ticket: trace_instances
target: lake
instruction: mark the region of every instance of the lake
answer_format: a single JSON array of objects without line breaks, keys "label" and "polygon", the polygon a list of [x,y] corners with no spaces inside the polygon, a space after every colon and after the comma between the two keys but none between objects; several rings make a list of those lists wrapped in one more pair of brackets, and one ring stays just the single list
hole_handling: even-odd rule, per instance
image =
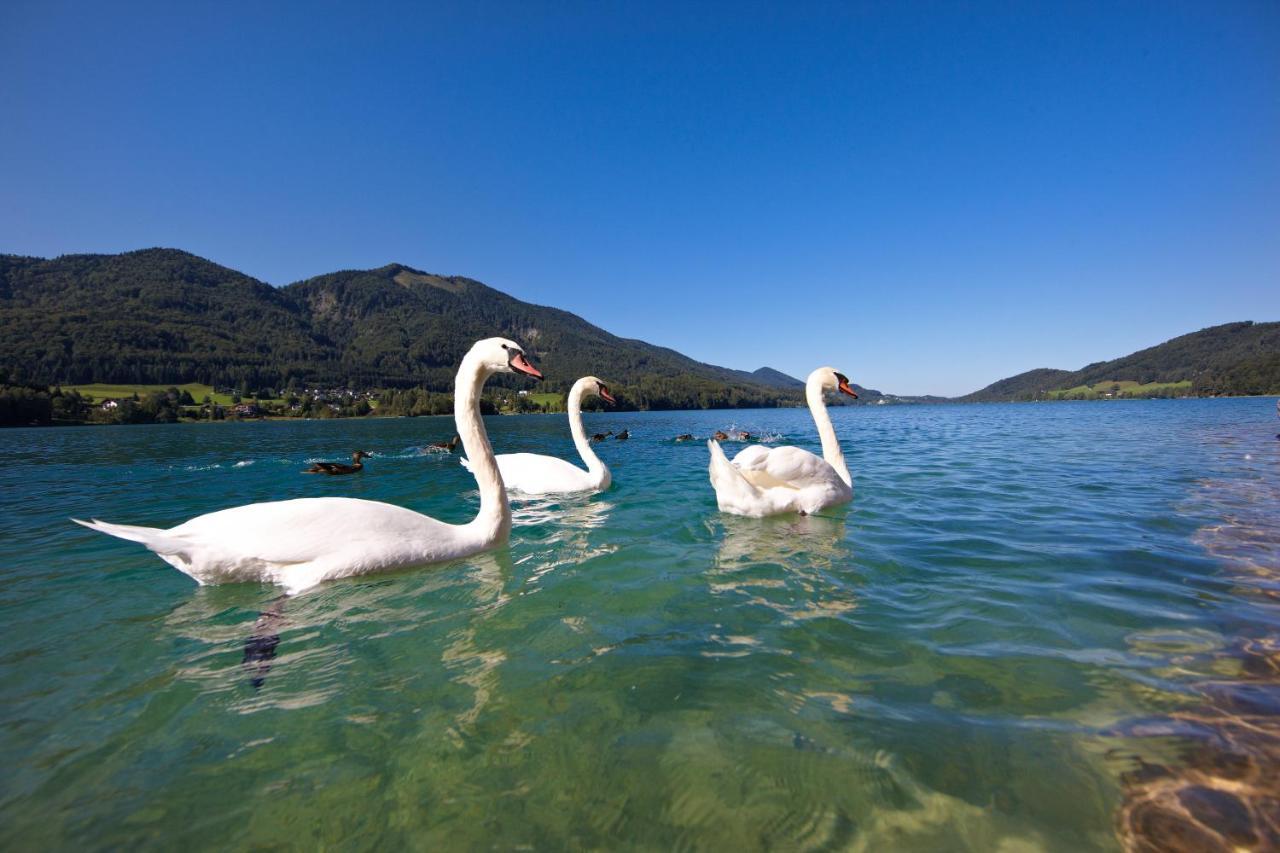
[{"label": "lake", "polygon": [[[749,520],[717,513],[704,442],[674,443],[672,436],[735,427],[819,451],[807,410],[587,414],[587,432],[630,429],[631,441],[598,445],[615,484],[589,498],[517,500],[510,548],[438,567],[335,582],[282,602],[275,588],[250,584],[200,587],[141,547],[71,525],[69,516],[164,527],[227,505],[333,494],[388,501],[458,523],[474,513],[479,496],[457,457],[418,449],[453,434],[451,418],[0,430],[0,707],[0,848],[90,848],[601,849],[1118,850],[1117,819],[1145,795],[1142,766],[1203,769],[1231,746],[1187,723],[1242,712],[1235,688],[1274,702],[1276,681],[1257,675],[1280,634],[1280,445],[1274,398],[1086,403],[853,407],[831,410],[854,477],[854,503],[812,516]],[[486,418],[495,449],[575,456],[563,415]],[[332,479],[299,474],[309,459],[344,459],[356,448],[375,452],[362,474]],[[251,636],[258,661],[242,662]]]}]

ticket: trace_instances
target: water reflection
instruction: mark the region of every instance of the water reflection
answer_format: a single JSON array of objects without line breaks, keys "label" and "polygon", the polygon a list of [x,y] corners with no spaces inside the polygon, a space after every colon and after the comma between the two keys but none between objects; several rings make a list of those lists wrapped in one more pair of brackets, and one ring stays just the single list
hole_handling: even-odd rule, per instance
[{"label": "water reflection", "polygon": [[721,515],[709,523],[714,533],[718,527],[719,547],[709,578],[711,591],[717,595],[737,597],[741,602],[767,607],[790,619],[803,619],[844,614],[857,607],[857,578],[852,566],[852,549],[846,537],[846,512],[828,511],[822,515],[786,516],[758,519]]},{"label": "water reflection", "polygon": [[[201,586],[165,617],[160,635],[183,650],[175,666],[178,677],[197,683],[204,694],[221,696],[234,709],[245,714],[269,708],[302,708],[324,703],[342,691],[350,672],[364,653],[360,645],[386,650],[386,643],[416,635],[448,632],[456,641],[455,625],[475,626],[495,613],[512,599],[507,587],[514,571],[511,556],[501,549],[453,563],[367,578],[332,581],[296,597],[280,597],[274,588],[254,585]],[[455,643],[441,655],[447,666],[468,657],[465,643]]]},{"label": "water reflection", "polygon": [[546,497],[533,497],[512,503],[514,564],[529,570],[526,593],[537,588],[540,579],[559,568],[578,565],[593,558],[615,553],[619,548],[611,538],[598,535],[605,527],[615,507],[614,503],[589,495],[562,495]]}]

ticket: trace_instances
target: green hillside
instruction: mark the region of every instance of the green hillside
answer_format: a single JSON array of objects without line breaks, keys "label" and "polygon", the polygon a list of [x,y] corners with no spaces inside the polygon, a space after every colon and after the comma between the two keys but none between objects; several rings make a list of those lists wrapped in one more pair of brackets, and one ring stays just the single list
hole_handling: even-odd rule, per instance
[{"label": "green hillside", "polygon": [[[151,393],[167,391],[167,385],[129,385],[98,383],[75,385],[63,384],[61,390],[68,393],[75,392],[90,403],[100,403],[106,400],[128,398],[135,395],[142,397]],[[231,394],[216,392],[211,386],[198,383],[187,383],[175,386],[179,392],[187,392],[195,402],[199,402],[208,397],[211,402],[224,406],[233,405],[233,399]]]},{"label": "green hillside", "polygon": [[1258,323],[1245,321],[1206,328],[1111,361],[1093,363],[1077,371],[1037,369],[1004,379],[959,399],[963,401],[976,402],[1059,399],[1280,394],[1280,322]]},{"label": "green hillside", "polygon": [[262,282],[182,251],[155,249],[115,255],[67,255],[52,260],[0,255],[0,366],[24,373],[25,380],[46,383],[86,384],[95,382],[169,385],[188,383],[259,386],[279,382],[283,376],[332,375],[333,350],[314,337],[308,321],[285,294]]},{"label": "green hillside", "polygon": [[759,382],[776,387],[790,389],[801,389],[805,386],[802,380],[788,375],[769,367],[761,367],[750,374]]},{"label": "green hillside", "polygon": [[[580,376],[593,372],[610,382],[622,406],[640,408],[697,408],[792,404],[801,401],[798,386],[782,387],[776,370],[765,376],[698,362],[675,351],[616,336],[566,311],[525,303],[471,279],[433,275],[395,264],[372,270],[338,272],[277,288],[185,252],[169,249],[151,249],[117,255],[72,255],[51,259],[0,255],[0,365],[16,383],[83,385],[94,383],[175,386],[191,383],[240,389],[325,387],[451,390],[455,367],[473,341],[499,334],[522,342],[548,375],[540,393],[562,393]],[[510,377],[496,377],[495,386],[520,384]]]}]

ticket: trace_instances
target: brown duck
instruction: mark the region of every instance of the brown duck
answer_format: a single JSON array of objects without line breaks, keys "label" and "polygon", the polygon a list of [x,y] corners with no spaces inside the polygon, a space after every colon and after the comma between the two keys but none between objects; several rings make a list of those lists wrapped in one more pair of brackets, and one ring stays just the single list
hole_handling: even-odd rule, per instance
[{"label": "brown duck", "polygon": [[622,432],[618,433],[615,437],[616,440],[628,440],[630,436],[629,434],[629,430],[623,430]]},{"label": "brown duck", "polygon": [[455,434],[452,439],[446,442],[436,442],[429,445],[429,449],[441,450],[452,453],[456,448],[460,440],[459,436]]},{"label": "brown duck", "polygon": [[605,440],[608,436],[613,435],[612,431],[604,433],[597,433],[592,436],[591,439],[592,442],[601,442]]},{"label": "brown duck", "polygon": [[316,473],[332,475],[351,474],[363,470],[362,458],[371,458],[371,453],[361,450],[353,451],[351,464],[336,462],[316,462],[302,473]]},{"label": "brown duck", "polygon": [[713,435],[713,438],[718,441],[723,441],[728,440],[729,437],[728,434],[721,430],[716,430]]},{"label": "brown duck", "polygon": [[682,434],[675,437],[675,441],[680,442],[693,440],[694,436],[691,434],[685,433],[687,434]]}]

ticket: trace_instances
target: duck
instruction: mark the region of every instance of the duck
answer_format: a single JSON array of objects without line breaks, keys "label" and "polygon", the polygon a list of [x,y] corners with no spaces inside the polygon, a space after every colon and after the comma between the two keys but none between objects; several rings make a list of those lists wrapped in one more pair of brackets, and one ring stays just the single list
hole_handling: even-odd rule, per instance
[{"label": "duck", "polygon": [[454,452],[460,440],[459,436],[455,434],[452,439],[446,442],[442,441],[433,443],[428,446],[427,450],[438,450],[450,453]]},{"label": "duck", "polygon": [[72,519],[76,523],[105,534],[139,543],[201,585],[234,582],[266,582],[283,586],[288,595],[300,594],[327,580],[399,570],[471,556],[507,543],[511,527],[511,512],[502,478],[480,414],[480,395],[487,379],[498,372],[543,378],[517,343],[503,338],[489,338],[476,342],[462,360],[455,380],[454,411],[457,430],[479,488],[480,504],[476,516],[465,524],[450,524],[393,504],[345,497],[316,497],[248,504],[204,514],[168,529]]},{"label": "duck", "polygon": [[604,433],[597,433],[592,435],[591,440],[593,442],[602,442],[607,439],[610,435],[614,435],[612,431]]},{"label": "duck", "polygon": [[728,434],[721,430],[716,430],[713,434],[712,438],[717,441],[724,441],[729,439]]},{"label": "duck", "polygon": [[[597,395],[609,405],[617,403],[606,384],[594,376],[585,376],[576,381],[567,395],[568,420],[574,444],[586,467],[585,471],[567,460],[547,455],[527,453],[499,454],[496,461],[506,487],[531,495],[597,492],[608,489],[611,483],[611,472],[595,453],[586,437],[582,419],[581,406],[583,399],[590,395]],[[470,470],[470,460],[463,459],[462,464]]]},{"label": "duck", "polygon": [[708,440],[710,455],[709,475],[720,511],[743,516],[758,517],[794,512],[809,514],[824,508],[848,502],[852,499],[851,477],[824,400],[825,391],[836,391],[857,398],[846,376],[830,367],[819,367],[806,380],[806,398],[820,437],[823,455],[819,457],[809,451],[789,446],[769,448],[756,444],[742,450],[730,463],[716,439]]},{"label": "duck", "polygon": [[314,462],[309,469],[304,469],[303,473],[313,474],[342,475],[360,472],[364,467],[362,459],[367,458],[372,458],[372,453],[360,449],[352,453],[352,460],[351,464],[336,462]]},{"label": "duck", "polygon": [[623,430],[622,432],[617,434],[615,437],[616,440],[628,440],[630,436],[629,430]]},{"label": "duck", "polygon": [[687,434],[681,434],[676,436],[674,440],[677,442],[691,441],[695,437],[691,434],[685,433]]}]

